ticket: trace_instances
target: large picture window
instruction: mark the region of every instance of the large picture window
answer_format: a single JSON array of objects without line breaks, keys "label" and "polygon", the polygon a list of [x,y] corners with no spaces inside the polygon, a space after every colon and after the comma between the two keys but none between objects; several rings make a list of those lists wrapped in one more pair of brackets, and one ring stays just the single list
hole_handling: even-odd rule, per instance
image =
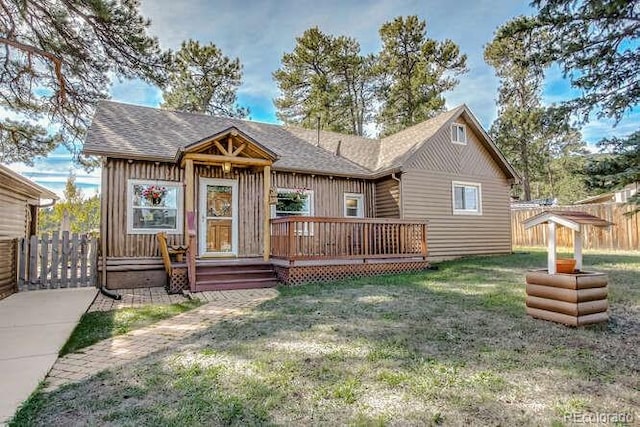
[{"label": "large picture window", "polygon": [[158,181],[136,180],[128,180],[127,201],[127,234],[153,234],[162,231],[172,234],[181,234],[183,225],[182,214],[182,187],[181,183],[166,181]]},{"label": "large picture window", "polygon": [[313,191],[306,189],[277,189],[277,201],[272,211],[272,217],[299,216],[313,216]]},{"label": "large picture window", "polygon": [[482,213],[481,202],[481,185],[478,183],[454,182],[452,183],[453,203],[453,214],[465,214],[478,215]]},{"label": "large picture window", "polygon": [[[275,205],[272,205],[271,218],[291,216],[314,216],[314,194],[312,190],[304,189],[281,189],[277,189],[277,200]],[[295,235],[309,236],[313,236],[313,224],[306,222],[301,222],[296,224]]]}]

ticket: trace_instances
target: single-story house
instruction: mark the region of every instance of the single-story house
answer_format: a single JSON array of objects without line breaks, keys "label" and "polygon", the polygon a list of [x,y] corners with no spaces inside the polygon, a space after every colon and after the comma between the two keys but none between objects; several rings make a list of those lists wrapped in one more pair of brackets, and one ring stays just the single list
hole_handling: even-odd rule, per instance
[{"label": "single-story house", "polygon": [[8,167],[0,164],[0,255],[0,300],[17,291],[17,272],[16,268],[17,254],[17,239],[29,237],[36,234],[37,226],[38,210],[42,200],[48,200],[49,205],[59,198],[56,194],[15,172]]},{"label": "single-story house", "polygon": [[572,203],[575,205],[609,203],[627,203],[628,200],[639,192],[640,186],[640,182],[636,182],[627,185],[620,189],[593,196]]},{"label": "single-story house", "polygon": [[[274,269],[280,282],[293,283],[422,268],[431,260],[474,254],[510,253],[511,247],[509,191],[518,176],[465,104],[390,136],[377,139],[244,120],[170,111],[106,101],[100,103],[87,135],[84,153],[102,157],[102,259],[105,285],[110,288],[145,286],[165,280],[156,233],[165,231],[170,245],[190,245],[193,290],[251,286],[247,280],[255,273],[254,285],[268,282],[258,267],[260,263]],[[243,279],[233,275],[245,268]]]}]

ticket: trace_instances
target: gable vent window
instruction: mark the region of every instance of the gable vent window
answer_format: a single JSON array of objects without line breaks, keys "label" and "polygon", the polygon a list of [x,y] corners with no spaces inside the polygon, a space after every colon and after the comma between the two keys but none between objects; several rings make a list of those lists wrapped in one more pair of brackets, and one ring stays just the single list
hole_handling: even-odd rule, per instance
[{"label": "gable vent window", "polygon": [[466,132],[466,128],[464,125],[460,124],[455,124],[455,123],[451,125],[451,141],[454,143],[461,144],[465,144],[467,143]]}]

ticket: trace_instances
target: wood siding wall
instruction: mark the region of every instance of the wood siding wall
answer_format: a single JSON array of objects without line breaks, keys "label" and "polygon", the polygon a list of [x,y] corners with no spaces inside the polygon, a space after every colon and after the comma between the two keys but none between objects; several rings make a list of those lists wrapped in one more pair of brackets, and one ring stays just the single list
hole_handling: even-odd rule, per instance
[{"label": "wood siding wall", "polygon": [[31,230],[29,229],[30,221],[29,206],[27,202],[27,197],[16,193],[11,189],[3,185],[0,189],[0,238],[4,239],[7,238],[11,239],[24,237],[29,235]]},{"label": "wood siding wall", "polygon": [[[107,186],[106,190],[107,258],[160,257],[155,234],[127,235],[127,179],[142,179],[183,182],[185,172],[178,165],[162,163],[136,161],[130,163],[126,160],[118,159],[108,159],[107,165],[102,172],[106,174]],[[199,177],[237,179],[239,196],[238,253],[242,257],[262,255],[263,217],[263,178],[261,170],[234,168],[231,174],[225,177],[220,167],[197,165],[195,169],[196,181],[196,210],[198,206]],[[307,188],[314,191],[314,215],[320,216],[343,217],[344,192],[365,194],[365,215],[371,218],[374,214],[375,197],[373,183],[357,179],[330,178],[326,176],[273,172],[272,177],[272,188]],[[183,235],[168,235],[168,244],[178,244],[183,242]]]},{"label": "wood siding wall", "polygon": [[[511,251],[511,233],[509,199],[510,184],[498,166],[481,143],[478,136],[467,126],[467,145],[453,144],[450,139],[450,130],[448,126],[441,130],[407,162],[406,172],[402,176],[402,194],[405,219],[428,219],[428,240],[429,258],[435,259],[474,254],[503,253]],[[452,201],[452,181],[458,181],[481,184],[482,215],[454,215]],[[467,124],[461,117],[458,122]]]},{"label": "wood siding wall", "polygon": [[16,256],[15,239],[29,236],[31,232],[30,208],[27,202],[27,196],[17,193],[12,187],[15,183],[4,181],[0,186],[0,295],[0,299],[4,298],[17,290]]},{"label": "wood siding wall", "polygon": [[390,178],[388,179],[376,182],[375,187],[375,216],[379,218],[400,218],[400,188],[399,183],[394,179]]},{"label": "wood siding wall", "polygon": [[[235,169],[230,175],[225,177],[221,167],[215,166],[196,165],[195,169],[196,181],[196,211],[199,206],[199,189],[200,183],[199,178],[216,178],[237,179],[239,196],[238,203],[238,247],[238,256],[262,256],[263,222],[263,174],[262,170],[244,169]],[[199,227],[199,221],[196,226]]]},{"label": "wood siding wall", "polygon": [[[184,171],[178,165],[162,163],[137,161],[129,163],[126,159],[108,159],[102,173],[106,175],[106,188],[101,191],[106,191],[106,215],[102,221],[106,221],[107,257],[154,257],[159,256],[156,234],[127,234],[127,183],[129,179],[157,180],[182,182]],[[183,235],[168,235],[168,244],[178,244],[183,242]]]},{"label": "wood siding wall", "polygon": [[365,217],[373,217],[375,210],[375,188],[373,183],[358,179],[330,178],[326,176],[314,175],[308,175],[276,172],[272,179],[272,186],[275,188],[306,188],[314,191],[314,216],[325,217],[344,217],[344,193],[360,193],[364,195],[364,211]]}]

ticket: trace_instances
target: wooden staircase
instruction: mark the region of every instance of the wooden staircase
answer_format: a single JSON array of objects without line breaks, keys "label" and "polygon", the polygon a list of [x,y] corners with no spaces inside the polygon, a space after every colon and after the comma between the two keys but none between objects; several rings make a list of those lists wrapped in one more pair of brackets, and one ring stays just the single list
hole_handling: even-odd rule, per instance
[{"label": "wooden staircase", "polygon": [[195,292],[206,291],[263,288],[274,287],[279,284],[273,267],[270,263],[260,260],[237,262],[212,261],[208,260],[197,260],[196,265]]}]

